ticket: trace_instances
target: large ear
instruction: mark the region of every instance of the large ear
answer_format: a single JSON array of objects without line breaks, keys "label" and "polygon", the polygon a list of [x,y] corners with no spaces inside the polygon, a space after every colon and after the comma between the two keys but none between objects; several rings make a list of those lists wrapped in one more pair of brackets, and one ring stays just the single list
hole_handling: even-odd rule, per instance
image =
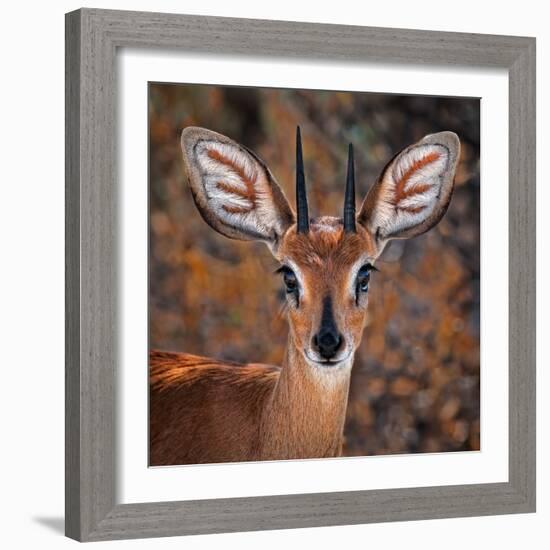
[{"label": "large ear", "polygon": [[254,153],[225,136],[203,128],[189,127],[182,131],[181,145],[190,187],[197,207],[205,221],[216,230],[227,237],[244,240],[263,240],[273,248],[289,226],[294,223],[294,214],[286,198],[267,167]]},{"label": "large ear", "polygon": [[364,225],[376,239],[381,253],[384,244],[388,239],[413,237],[425,232],[439,222],[449,205],[453,189],[455,171],[460,153],[460,141],[455,133],[446,131],[426,136],[418,142],[404,149],[390,161],[373,187],[369,191],[358,216],[358,222]]}]

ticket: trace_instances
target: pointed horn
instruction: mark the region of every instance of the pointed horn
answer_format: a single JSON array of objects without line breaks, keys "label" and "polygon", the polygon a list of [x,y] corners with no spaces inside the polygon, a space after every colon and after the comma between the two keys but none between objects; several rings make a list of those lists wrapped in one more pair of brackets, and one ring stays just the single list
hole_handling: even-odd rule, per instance
[{"label": "pointed horn", "polygon": [[297,233],[307,233],[309,230],[309,219],[307,199],[303,161],[300,127],[298,125],[296,135],[296,195],[297,217]]},{"label": "pointed horn", "polygon": [[346,183],[344,205],[343,219],[344,231],[350,233],[355,233],[356,229],[355,220],[356,216],[355,199],[355,185],[354,168],[353,147],[350,142],[348,152],[348,162]]}]

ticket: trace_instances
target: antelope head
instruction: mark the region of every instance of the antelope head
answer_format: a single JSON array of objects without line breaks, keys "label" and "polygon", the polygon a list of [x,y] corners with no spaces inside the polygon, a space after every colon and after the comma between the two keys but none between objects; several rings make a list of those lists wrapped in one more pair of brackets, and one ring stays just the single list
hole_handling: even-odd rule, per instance
[{"label": "antelope head", "polygon": [[312,369],[350,369],[364,329],[371,271],[387,243],[392,239],[410,238],[425,232],[439,222],[449,205],[460,148],[459,138],[452,131],[429,135],[398,153],[386,166],[356,213],[353,149],[350,144],[342,217],[309,218],[300,132],[298,127],[296,149],[296,212],[292,209],[270,170],[252,151],[222,135],[202,128],[188,127],[182,133],[181,143],[188,179],[197,208],[206,222],[219,233],[234,239],[264,241],[278,261],[286,293],[290,331],[290,343]]}]

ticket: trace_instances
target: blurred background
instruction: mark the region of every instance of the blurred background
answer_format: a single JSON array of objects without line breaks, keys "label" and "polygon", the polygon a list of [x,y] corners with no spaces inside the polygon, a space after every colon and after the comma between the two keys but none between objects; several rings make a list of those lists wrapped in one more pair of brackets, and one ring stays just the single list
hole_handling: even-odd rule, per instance
[{"label": "blurred background", "polygon": [[440,223],[426,234],[407,241],[394,241],[381,256],[371,283],[367,326],[353,368],[345,431],[344,456],[468,450],[480,450],[479,353],[480,317],[479,207],[479,144],[480,110],[479,99],[317,91],[149,83],[150,258],[149,301],[150,348],[191,353],[236,361],[280,364],[286,343],[287,325],[282,309],[284,294],[279,276],[271,274],[277,265],[264,244],[229,240],[212,230],[199,215],[186,184],[179,142],[181,130],[190,125],[202,126],[228,136],[255,151],[265,161],[294,205],[295,125],[301,125],[311,215],[341,215],[348,143],[354,143],[358,205],[389,159],[398,151],[431,132],[454,130],[461,138],[462,152],[450,208]]}]

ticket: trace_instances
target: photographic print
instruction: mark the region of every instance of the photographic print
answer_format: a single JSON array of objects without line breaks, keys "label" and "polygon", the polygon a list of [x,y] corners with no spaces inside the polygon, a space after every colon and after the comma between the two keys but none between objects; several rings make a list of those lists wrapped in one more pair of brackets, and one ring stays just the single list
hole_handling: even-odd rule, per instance
[{"label": "photographic print", "polygon": [[480,450],[480,204],[479,173],[480,104],[478,98],[237,87],[212,85],[149,83],[149,465],[157,466]]}]

